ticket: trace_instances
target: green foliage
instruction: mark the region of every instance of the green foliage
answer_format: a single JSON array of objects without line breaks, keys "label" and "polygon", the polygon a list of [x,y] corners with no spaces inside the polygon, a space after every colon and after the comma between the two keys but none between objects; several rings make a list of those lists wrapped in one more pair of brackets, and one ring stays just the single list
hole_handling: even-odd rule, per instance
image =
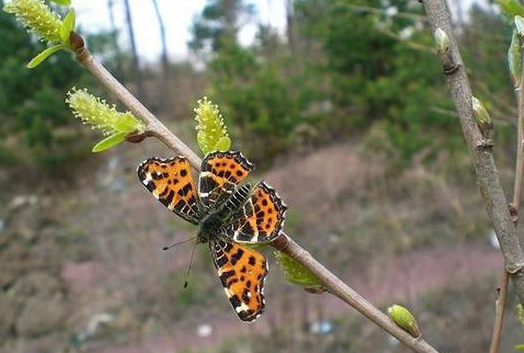
[{"label": "green foliage", "polygon": [[[326,2],[317,0],[296,0],[297,44],[292,47],[269,28],[260,26],[254,45],[242,48],[231,35],[218,46],[209,46],[215,51],[209,58],[209,69],[211,77],[211,94],[219,104],[233,132],[239,131],[237,140],[260,165],[292,146],[321,139],[344,138],[350,134],[367,130],[373,126],[383,128],[386,136],[393,148],[399,150],[398,157],[407,161],[422,150],[454,149],[461,145],[458,125],[454,119],[440,112],[453,109],[442,79],[440,65],[433,51],[433,36],[421,26],[416,17],[389,16],[385,14],[388,7],[395,6],[399,12],[417,13],[421,9],[407,0],[397,0],[386,3],[378,0],[370,1],[338,0]],[[223,22],[221,15],[211,11],[199,17],[198,24],[214,28]],[[354,9],[359,5],[384,10],[384,15]],[[212,38],[202,34],[200,38]]]},{"label": "green foliage", "polygon": [[323,291],[323,284],[318,278],[302,265],[296,261],[296,260],[284,253],[279,251],[274,252],[278,264],[284,273],[288,281],[295,284],[302,286],[310,290]]},{"label": "green foliage", "polygon": [[231,145],[231,141],[227,132],[227,128],[221,115],[217,105],[213,105],[205,96],[203,99],[198,101],[198,105],[194,110],[196,116],[195,118],[197,122],[197,141],[202,152],[206,155],[209,153],[216,151],[228,151]]},{"label": "green foliage", "polygon": [[[39,164],[45,164],[49,161],[57,161],[62,159],[74,149],[73,143],[81,143],[82,139],[61,139],[57,136],[64,132],[63,128],[72,120],[63,101],[64,92],[74,83],[82,83],[85,73],[70,55],[58,55],[48,62],[44,69],[29,71],[25,65],[28,58],[45,49],[44,44],[33,40],[16,22],[13,16],[0,11],[0,32],[2,36],[0,43],[0,114],[0,149],[4,150],[3,155],[14,155],[16,149],[18,157],[27,162],[33,161]],[[15,144],[5,145],[6,136],[18,136]],[[7,162],[11,164],[12,158],[7,158]],[[4,2],[0,0],[0,8]]]},{"label": "green foliage", "polygon": [[61,50],[66,49],[69,47],[65,44],[58,44],[53,46],[46,49],[33,58],[27,65],[28,69],[32,69],[36,67],[53,54]]},{"label": "green foliage", "polygon": [[60,37],[62,42],[64,43],[68,43],[69,41],[70,36],[71,32],[75,30],[76,24],[76,14],[74,9],[70,9],[70,10],[64,19],[60,31]]},{"label": "green foliage", "polygon": [[524,9],[520,1],[516,0],[495,0],[496,3],[498,3],[501,9],[506,15],[511,17],[519,15],[524,17]]},{"label": "green foliage", "polygon": [[508,60],[508,66],[513,80],[514,88],[519,86],[522,69],[522,50],[520,45],[520,41],[517,34],[517,31],[513,29],[513,33],[511,38],[511,42],[509,47],[507,56]]},{"label": "green foliage", "polygon": [[245,3],[243,0],[208,0],[200,16],[195,19],[191,30],[193,37],[188,46],[195,51],[200,52],[216,52],[221,50],[223,45],[228,45],[236,42],[238,33],[245,19],[253,14],[253,6]]},{"label": "green foliage", "polygon": [[[238,138],[245,151],[261,165],[276,154],[283,151],[293,144],[314,134],[314,125],[319,115],[315,110],[315,105],[320,106],[316,97],[320,95],[317,90],[315,76],[306,71],[298,71],[294,69],[295,61],[292,55],[284,50],[280,50],[271,57],[264,57],[267,46],[260,38],[256,45],[250,48],[244,48],[237,44],[231,44],[222,48],[209,64],[212,77],[211,94],[215,96],[232,129],[239,131]],[[274,45],[282,47],[282,43],[275,37]]]},{"label": "green foliage", "polygon": [[[394,5],[399,12],[414,13],[420,11],[419,7],[414,7],[412,1],[402,0],[391,1],[387,3],[379,1],[360,1],[338,0],[325,3],[313,0],[300,0],[297,9],[302,16],[312,20],[305,24],[306,32],[316,37],[322,44],[327,56],[325,67],[331,82],[336,118],[332,125],[327,127],[339,133],[373,126],[375,121],[384,121],[382,125],[386,130],[386,134],[403,159],[409,159],[423,148],[452,147],[441,138],[436,139],[429,135],[438,131],[456,131],[456,121],[435,111],[450,107],[439,64],[433,51],[423,49],[433,47],[433,38],[414,18],[389,16],[355,10],[354,5],[368,6],[384,10]],[[418,43],[414,49],[409,43]],[[390,35],[397,32],[396,38]]]}]

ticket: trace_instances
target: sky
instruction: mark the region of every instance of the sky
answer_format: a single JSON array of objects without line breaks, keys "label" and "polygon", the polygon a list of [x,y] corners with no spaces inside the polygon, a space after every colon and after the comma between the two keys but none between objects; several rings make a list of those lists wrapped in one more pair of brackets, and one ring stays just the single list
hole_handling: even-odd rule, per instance
[{"label": "sky", "polygon": [[[207,0],[157,0],[165,21],[169,55],[172,60],[179,60],[188,56],[187,43],[191,38],[189,30],[194,17],[201,12]],[[160,35],[152,0],[130,0],[138,53],[148,61],[154,61],[159,57],[161,48]],[[77,11],[77,20],[79,25],[90,33],[110,29],[110,18],[106,0],[74,0],[74,5]],[[257,12],[257,18],[260,23],[269,24],[280,29],[285,29],[285,13],[284,0],[251,0],[246,2],[256,5]],[[125,33],[125,14],[123,6],[123,0],[115,0],[115,10],[117,26]],[[244,29],[240,34],[240,41],[246,44],[251,42],[257,28],[253,25]],[[127,45],[127,41],[122,44]]]},{"label": "sky", "polygon": [[[194,17],[200,13],[207,0],[157,0],[163,15],[166,26],[168,49],[171,60],[181,60],[187,57],[188,52],[187,43],[191,38],[189,30]],[[153,5],[152,0],[129,0],[132,11],[133,23],[139,55],[144,59],[150,62],[155,61],[160,55],[161,47],[160,36]],[[110,19],[106,0],[75,0],[74,4],[77,11],[77,19],[80,26],[89,32],[96,32],[110,29]],[[260,23],[269,24],[283,32],[285,25],[285,0],[247,0],[248,3],[254,4],[257,10],[257,18]],[[117,25],[125,35],[125,14],[122,6],[123,0],[115,0],[115,11]],[[253,40],[256,29],[255,24],[243,30],[240,34],[240,41],[246,45]],[[470,7],[472,3],[486,3],[486,0],[448,0],[452,5],[460,1],[465,9]],[[127,36],[122,36],[122,44],[127,45]]]}]

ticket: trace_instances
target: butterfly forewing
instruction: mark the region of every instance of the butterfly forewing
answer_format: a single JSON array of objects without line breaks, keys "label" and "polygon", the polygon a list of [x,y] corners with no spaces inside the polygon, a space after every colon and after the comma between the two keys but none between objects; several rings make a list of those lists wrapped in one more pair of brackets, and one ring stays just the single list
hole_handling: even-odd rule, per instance
[{"label": "butterfly forewing", "polygon": [[213,209],[226,200],[234,191],[238,184],[245,180],[254,167],[240,152],[234,151],[228,152],[215,152],[207,155],[202,164],[198,188],[200,199],[203,205],[207,209]]},{"label": "butterfly forewing", "polygon": [[197,195],[194,180],[190,170],[190,165],[186,158],[182,157],[175,157],[175,158],[164,160],[156,158],[152,158],[145,161],[138,167],[138,177],[145,187],[163,204],[176,214],[191,223],[198,225],[202,215],[198,205]]},{"label": "butterfly forewing", "polygon": [[235,241],[249,243],[268,242],[274,240],[280,233],[284,224],[287,207],[276,193],[274,189],[264,182],[260,182],[252,192],[251,199],[244,205],[242,213],[233,223],[229,230],[230,235]]},{"label": "butterfly forewing", "polygon": [[210,248],[214,263],[218,271],[218,274],[227,295],[235,311],[241,320],[246,321],[252,321],[259,317],[263,311],[265,306],[263,291],[264,281],[268,272],[267,262],[264,256],[260,252],[232,242],[219,240],[212,240],[210,243]]}]

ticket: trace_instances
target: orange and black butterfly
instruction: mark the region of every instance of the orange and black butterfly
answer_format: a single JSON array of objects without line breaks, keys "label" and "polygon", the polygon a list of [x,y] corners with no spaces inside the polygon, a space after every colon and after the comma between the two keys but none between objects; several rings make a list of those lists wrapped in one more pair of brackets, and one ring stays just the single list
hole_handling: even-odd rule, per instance
[{"label": "orange and black butterfly", "polygon": [[264,182],[259,182],[252,190],[249,184],[240,185],[247,177],[254,167],[239,151],[211,153],[207,155],[202,164],[197,191],[188,160],[181,156],[165,160],[154,158],[144,161],[138,168],[139,179],[154,196],[169,209],[187,221],[199,226],[197,241],[203,243],[208,242],[212,258],[225,291],[236,313],[243,321],[252,321],[261,315],[265,306],[263,291],[264,280],[268,272],[267,260],[260,252],[241,245],[243,243],[265,243],[274,240],[280,233],[284,224],[286,207],[273,188]]}]

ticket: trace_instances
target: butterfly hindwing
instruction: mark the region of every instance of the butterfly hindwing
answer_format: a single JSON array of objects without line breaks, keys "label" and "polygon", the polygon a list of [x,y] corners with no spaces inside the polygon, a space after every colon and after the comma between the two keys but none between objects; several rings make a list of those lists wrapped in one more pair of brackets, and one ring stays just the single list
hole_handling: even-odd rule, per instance
[{"label": "butterfly hindwing", "polygon": [[201,172],[199,178],[198,190],[200,199],[203,205],[208,209],[212,209],[227,199],[233,192],[238,184],[245,180],[254,167],[239,151],[230,151],[228,152],[216,152],[208,154],[202,163]]},{"label": "butterfly hindwing", "polygon": [[190,165],[186,158],[178,156],[171,159],[164,160],[157,158],[152,158],[145,161],[138,167],[138,177],[145,187],[163,204],[176,214],[188,221],[194,224],[198,224],[202,216],[198,204],[196,189],[194,180],[190,169]]},{"label": "butterfly hindwing", "polygon": [[238,242],[256,243],[261,242],[268,242],[274,240],[280,233],[284,224],[287,207],[276,193],[276,191],[265,182],[261,182],[253,190],[249,201],[245,203],[242,213],[233,224],[229,231],[231,238]]},{"label": "butterfly hindwing", "polygon": [[261,315],[265,306],[263,291],[264,281],[268,272],[267,262],[264,256],[260,252],[232,242],[220,240],[212,240],[210,243],[210,250],[221,281],[225,291],[235,311],[241,320],[246,321],[253,321]]}]

